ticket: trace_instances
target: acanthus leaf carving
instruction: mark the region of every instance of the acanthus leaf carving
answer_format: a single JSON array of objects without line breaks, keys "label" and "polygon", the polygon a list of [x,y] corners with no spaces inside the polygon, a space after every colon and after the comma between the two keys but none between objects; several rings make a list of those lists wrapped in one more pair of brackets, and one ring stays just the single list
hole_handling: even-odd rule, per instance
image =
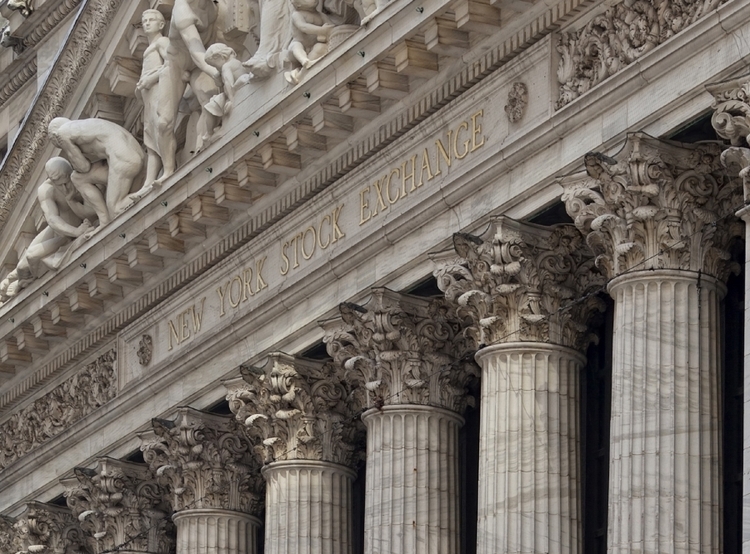
[{"label": "acanthus leaf carving", "polygon": [[344,371],[335,364],[297,358],[281,353],[271,353],[264,367],[242,367],[242,378],[225,382],[230,409],[258,440],[257,448],[263,463],[299,459],[331,462],[351,466],[355,464],[359,446],[363,441],[364,429],[358,417],[357,402],[344,378]]},{"label": "acanthus leaf carving", "polygon": [[112,349],[27,407],[15,413],[0,425],[0,468],[6,467],[16,460],[63,431],[73,424],[113,399],[117,393],[116,351]]},{"label": "acanthus leaf carving", "polygon": [[233,417],[216,415],[185,407],[179,409],[175,420],[152,419],[152,431],[141,435],[141,447],[146,461],[161,483],[169,489],[172,507],[176,511],[205,508],[232,510],[254,514],[263,508],[263,483],[258,464],[253,455],[253,448],[246,431]]},{"label": "acanthus leaf carving", "polygon": [[560,58],[557,74],[559,85],[559,95],[555,108],[560,109],[632,63],[686,28],[697,20],[727,1],[723,0],[692,1],[688,0],[636,0],[619,2],[594,18],[579,30],[560,33],[557,45]]},{"label": "acanthus leaf carving", "polygon": [[323,323],[327,350],[337,363],[346,370],[345,377],[363,391],[367,408],[388,405],[411,404],[438,406],[461,413],[474,399],[468,392],[469,385],[479,375],[476,366],[469,359],[471,354],[454,314],[442,299],[427,299],[391,291],[384,288],[374,288],[369,302],[364,306],[347,303],[339,305],[340,317]]},{"label": "acanthus leaf carving", "polygon": [[78,519],[82,530],[87,534],[89,547],[93,553],[112,552],[123,548],[130,552],[172,552],[174,548],[174,528],[169,516],[170,509],[163,490],[155,480],[149,469],[144,465],[107,458],[100,458],[96,469],[75,468],[75,477],[65,480],[67,504]]},{"label": "acanthus leaf carving", "polygon": [[71,511],[67,508],[39,502],[29,502],[27,506],[25,512],[20,516],[15,524],[18,541],[22,547],[18,554],[30,554],[34,553],[53,554],[93,554],[87,547],[85,538],[77,520]]},{"label": "acanthus leaf carving", "polygon": [[605,282],[594,266],[593,257],[586,247],[582,235],[571,225],[544,227],[502,217],[496,219],[482,237],[460,233],[454,234],[454,247],[459,257],[443,261],[434,272],[440,288],[465,323],[465,335],[478,347],[509,342],[529,341],[557,344],[581,350],[592,340],[588,327],[588,321],[592,314],[603,309],[603,302],[594,294]]},{"label": "acanthus leaf carving", "polygon": [[16,527],[16,521],[13,519],[6,516],[0,515],[0,552],[14,554],[23,550],[23,545],[21,541],[20,535]]},{"label": "acanthus leaf carving", "polygon": [[740,180],[730,178],[722,166],[720,145],[707,143],[684,144],[661,140],[638,133],[629,136],[623,149],[613,158],[596,153],[586,154],[585,161],[587,174],[571,176],[560,181],[564,191],[562,199],[575,224],[587,236],[587,242],[597,257],[596,263],[609,279],[630,271],[656,269],[678,269],[705,273],[722,280],[738,268],[731,260],[727,249],[732,238],[742,234],[741,223],[732,215],[742,204]]}]

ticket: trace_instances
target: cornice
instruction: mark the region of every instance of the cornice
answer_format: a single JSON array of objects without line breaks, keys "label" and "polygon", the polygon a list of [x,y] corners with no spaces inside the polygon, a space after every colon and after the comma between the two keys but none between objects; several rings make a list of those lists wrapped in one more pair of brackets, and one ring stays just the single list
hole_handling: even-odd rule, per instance
[{"label": "cornice", "polygon": [[[470,62],[460,65],[461,69],[451,77],[441,79],[442,85],[413,105],[393,115],[389,121],[380,121],[376,132],[354,144],[325,167],[260,211],[247,218],[243,224],[157,285],[143,292],[140,297],[43,365],[0,396],[0,411],[5,412],[53,375],[110,338],[115,333],[247,243],[305,201],[321,191],[362,162],[390,144],[407,131],[481,81],[547,35],[591,0],[569,0],[546,10]],[[74,83],[67,72],[82,73],[85,55],[100,40],[117,9],[116,0],[101,5],[101,0],[87,0],[68,44],[29,119],[35,121],[35,125],[26,125],[0,173],[0,225],[4,225],[23,183],[33,168],[33,155],[40,155],[47,143],[43,130],[50,118],[62,112],[65,104],[58,98],[48,98],[50,82],[60,83],[60,98],[69,98]],[[190,176],[191,185],[188,194],[193,197],[210,187],[227,167],[221,168],[221,155],[237,160],[259,146],[251,141],[232,142],[234,136],[221,148],[197,157],[175,174],[175,182]],[[126,235],[128,243],[136,243],[143,235],[143,228],[131,233],[125,222],[117,229],[106,230],[99,243],[83,253],[89,259],[98,257],[93,248],[110,254],[120,252],[127,246],[118,236]],[[50,282],[64,280],[66,272],[80,272],[78,265],[72,263],[68,268],[40,280],[0,311],[10,318],[32,294],[37,296],[41,287],[48,288]],[[166,214],[156,201],[134,208],[130,214],[148,210],[165,215],[149,217],[156,227],[181,204],[169,200],[170,211]],[[300,104],[296,95],[288,97],[276,108],[286,115],[285,109]],[[315,77],[324,84],[326,74],[312,75],[306,88],[315,89]],[[177,198],[176,183],[172,184],[161,198]],[[20,321],[0,326],[0,333],[8,333],[8,327],[18,328]],[[83,273],[90,274],[102,268],[91,264]],[[185,205],[185,186],[181,184],[180,198]],[[80,52],[82,59],[70,62],[74,52]],[[402,3],[398,9],[412,11],[408,3]],[[340,82],[348,78],[337,73],[335,81]],[[213,174],[203,170],[213,165]],[[359,46],[354,44],[348,49],[353,51]],[[246,135],[251,129],[242,128]],[[47,107],[40,113],[40,106]]]}]

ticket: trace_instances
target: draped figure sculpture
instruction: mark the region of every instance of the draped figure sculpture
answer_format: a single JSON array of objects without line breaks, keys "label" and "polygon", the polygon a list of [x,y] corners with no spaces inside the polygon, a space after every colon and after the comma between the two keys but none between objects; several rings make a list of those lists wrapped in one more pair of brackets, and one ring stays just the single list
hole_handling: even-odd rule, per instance
[{"label": "draped figure sculpture", "polygon": [[144,50],[141,77],[136,86],[136,91],[143,103],[143,131],[144,143],[147,153],[147,168],[145,185],[152,185],[157,178],[162,168],[162,161],[158,146],[157,135],[158,114],[157,103],[159,96],[159,80],[161,71],[166,61],[169,39],[161,34],[165,24],[164,16],[158,10],[150,9],[144,11],[141,18],[142,28],[149,42],[149,46]]},{"label": "draped figure sculpture", "polygon": [[[202,107],[218,92],[221,85],[221,76],[220,71],[205,61],[206,44],[216,42],[216,23],[219,11],[218,4],[210,0],[175,0],[168,35],[169,43],[166,54],[166,61],[159,74],[157,102],[157,151],[162,159],[162,176],[153,183],[158,186],[176,170],[176,145],[175,126],[180,102],[183,97],[188,82]],[[199,128],[199,134],[205,131]]]}]

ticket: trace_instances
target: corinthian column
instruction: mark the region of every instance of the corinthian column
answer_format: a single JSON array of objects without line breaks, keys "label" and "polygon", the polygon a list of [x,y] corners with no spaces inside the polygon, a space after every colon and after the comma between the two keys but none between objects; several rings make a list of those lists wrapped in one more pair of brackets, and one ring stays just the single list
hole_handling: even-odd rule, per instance
[{"label": "corinthian column", "polygon": [[457,361],[461,349],[457,325],[444,317],[446,307],[440,303],[378,288],[373,290],[371,300],[364,306],[340,304],[341,318],[324,323],[328,351],[345,370],[349,381],[359,384],[367,410],[362,417],[367,429],[365,524],[365,550],[368,554],[457,553],[459,548],[458,459],[458,432],[463,422],[461,415],[467,401],[465,386],[473,373]]},{"label": "corinthian column", "polygon": [[264,464],[263,472],[266,482],[265,554],[299,554],[348,553],[352,551],[352,482],[356,474],[353,468],[358,453],[355,448],[365,433],[353,416],[355,412],[350,406],[350,392],[343,381],[343,372],[334,365],[296,358],[280,353],[272,353],[264,367],[242,369],[242,378],[226,381],[227,397],[231,409],[261,446],[259,450]]},{"label": "corinthian column", "polygon": [[634,134],[614,159],[597,154],[586,155],[587,177],[570,178],[563,182],[566,207],[597,256],[597,264],[610,280],[608,289],[615,301],[608,541],[609,553],[721,553],[720,366],[720,302],[725,290],[723,281],[732,267],[725,249],[731,237],[742,231],[731,214],[742,203],[739,181],[729,181],[721,167],[719,146],[706,144],[684,145]]},{"label": "corinthian column", "polygon": [[581,553],[582,546],[580,505],[579,374],[585,361],[582,351],[588,343],[587,320],[590,313],[602,306],[595,295],[584,296],[603,281],[592,269],[593,263],[579,232],[572,225],[549,228],[498,218],[483,237],[459,234],[453,236],[458,259],[441,263],[435,273],[439,285],[468,326],[465,332],[479,348],[476,358],[482,369],[477,554],[514,553]]},{"label": "corinthian column", "polygon": [[155,481],[147,466],[108,458],[100,458],[96,469],[75,468],[75,477],[61,480],[66,488],[67,504],[80,523],[92,554],[115,552],[123,554],[169,554],[174,546],[173,527],[168,515],[169,511],[160,487]]},{"label": "corinthian column", "polygon": [[77,520],[71,511],[67,508],[39,502],[31,502],[26,505],[26,509],[14,524],[14,534],[11,538],[11,545],[18,550],[9,550],[21,554],[41,553],[46,554],[68,554],[74,552],[87,552],[86,541]]},{"label": "corinthian column", "polygon": [[262,508],[262,478],[252,453],[252,447],[243,428],[231,417],[206,413],[190,408],[180,408],[174,421],[152,419],[153,431],[140,436],[145,460],[169,492],[171,504],[175,513],[173,519],[177,529],[176,554],[255,554],[260,521],[255,515]]}]

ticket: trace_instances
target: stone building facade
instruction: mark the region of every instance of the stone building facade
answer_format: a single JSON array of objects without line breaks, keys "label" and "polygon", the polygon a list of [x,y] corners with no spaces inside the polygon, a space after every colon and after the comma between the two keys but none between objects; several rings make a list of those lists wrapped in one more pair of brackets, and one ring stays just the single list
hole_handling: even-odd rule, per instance
[{"label": "stone building facade", "polygon": [[744,0],[122,0],[6,0],[0,11],[7,20],[0,39],[0,391],[0,553],[101,554],[447,554],[750,553],[750,441],[746,436],[746,282],[745,223],[750,220],[750,1]]}]

